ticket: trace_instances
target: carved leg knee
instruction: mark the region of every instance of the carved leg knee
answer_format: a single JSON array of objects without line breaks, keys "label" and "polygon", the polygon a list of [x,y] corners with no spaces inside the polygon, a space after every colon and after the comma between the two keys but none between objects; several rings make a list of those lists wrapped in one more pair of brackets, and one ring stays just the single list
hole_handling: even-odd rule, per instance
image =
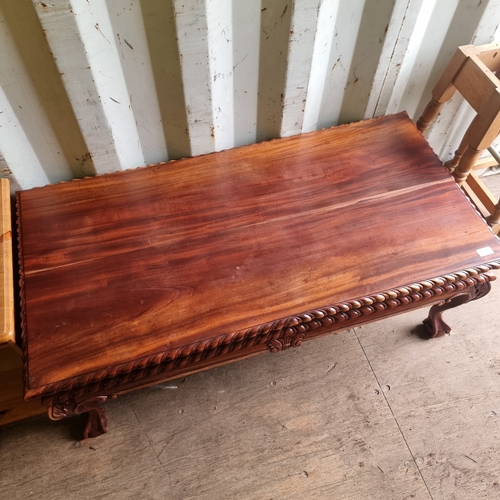
[{"label": "carved leg knee", "polygon": [[53,420],[57,420],[75,415],[84,414],[87,420],[83,436],[84,439],[95,437],[107,432],[107,419],[104,410],[100,407],[99,403],[103,403],[107,400],[107,396],[98,396],[78,403],[72,399],[62,402],[55,403],[48,408],[48,415]]},{"label": "carved leg knee", "polygon": [[486,282],[476,284],[468,289],[460,292],[445,301],[431,307],[428,317],[423,322],[432,339],[434,338],[442,336],[451,332],[450,326],[446,324],[442,318],[443,311],[457,307],[472,300],[476,300],[486,295],[491,290],[491,285],[489,281],[484,281]]}]

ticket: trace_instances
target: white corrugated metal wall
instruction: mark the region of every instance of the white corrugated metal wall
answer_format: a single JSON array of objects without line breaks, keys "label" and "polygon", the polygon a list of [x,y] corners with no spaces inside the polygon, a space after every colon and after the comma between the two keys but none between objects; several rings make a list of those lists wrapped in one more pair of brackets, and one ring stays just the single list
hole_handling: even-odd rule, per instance
[{"label": "white corrugated metal wall", "polygon": [[[458,45],[489,43],[499,37],[500,0],[45,0],[0,0],[0,171],[19,189],[209,152],[406,109],[415,119],[431,95],[430,89]],[[446,109],[428,137],[438,153],[445,158],[456,145],[457,135],[463,128],[464,107],[457,102]]]}]

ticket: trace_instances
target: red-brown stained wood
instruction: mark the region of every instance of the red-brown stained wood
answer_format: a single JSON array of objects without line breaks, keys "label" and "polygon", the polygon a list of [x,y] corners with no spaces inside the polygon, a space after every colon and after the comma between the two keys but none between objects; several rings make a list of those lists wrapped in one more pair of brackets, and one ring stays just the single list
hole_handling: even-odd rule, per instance
[{"label": "red-brown stained wood", "polygon": [[[24,191],[17,193],[21,241],[25,353],[27,368],[26,396],[40,395],[42,387],[178,348],[326,306],[499,260],[500,245],[406,115],[401,114],[185,160]],[[476,250],[489,246],[495,253],[481,258]]]}]

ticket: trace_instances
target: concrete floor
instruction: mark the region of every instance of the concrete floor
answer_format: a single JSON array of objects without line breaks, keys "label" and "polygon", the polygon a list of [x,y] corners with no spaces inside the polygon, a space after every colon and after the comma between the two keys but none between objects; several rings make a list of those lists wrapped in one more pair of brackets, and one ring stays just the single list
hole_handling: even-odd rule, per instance
[{"label": "concrete floor", "polygon": [[308,499],[459,500],[500,499],[500,347],[499,326],[500,280],[487,297],[451,311],[444,316],[454,330],[450,336],[428,341],[420,339],[417,327],[428,311],[420,310],[310,342],[275,355],[267,354],[126,395],[106,404],[110,432],[98,438],[78,442],[82,423],[76,418],[52,423],[43,414],[0,429],[0,492],[4,499],[160,499],[164,500],[213,499]]}]

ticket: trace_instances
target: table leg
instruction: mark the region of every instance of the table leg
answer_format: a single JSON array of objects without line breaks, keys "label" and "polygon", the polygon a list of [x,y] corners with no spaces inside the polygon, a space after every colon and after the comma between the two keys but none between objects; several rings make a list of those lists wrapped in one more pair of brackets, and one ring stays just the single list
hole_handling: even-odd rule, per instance
[{"label": "table leg", "polygon": [[[95,437],[107,432],[107,420],[104,409],[100,407],[98,398],[82,403],[78,406],[79,413],[85,414],[87,420],[83,435],[84,439]],[[103,402],[108,398],[104,398]]]},{"label": "table leg", "polygon": [[99,396],[76,403],[76,401],[72,399],[65,401],[52,404],[48,409],[48,415],[53,420],[57,420],[76,415],[83,414],[86,418],[86,424],[83,435],[84,439],[95,437],[107,432],[107,420],[104,410],[99,405],[107,400],[107,396]]},{"label": "table leg", "polygon": [[450,298],[431,307],[428,317],[423,322],[431,338],[434,338],[442,336],[451,332],[451,327],[444,322],[442,315],[446,310],[454,308],[466,303],[472,300],[476,300],[483,297],[488,294],[491,289],[490,281],[486,281],[483,283],[479,283],[471,287],[467,290],[463,290]]}]

